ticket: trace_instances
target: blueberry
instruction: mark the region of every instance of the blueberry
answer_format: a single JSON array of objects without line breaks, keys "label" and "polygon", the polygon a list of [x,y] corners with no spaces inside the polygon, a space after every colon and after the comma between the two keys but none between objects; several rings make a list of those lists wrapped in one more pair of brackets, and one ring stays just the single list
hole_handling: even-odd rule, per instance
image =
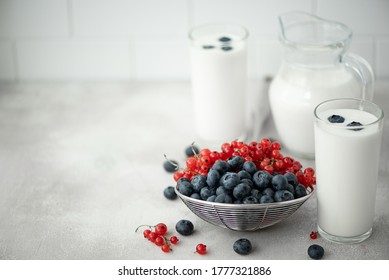
[{"label": "blueberry", "polygon": [[244,162],[244,161],[243,157],[239,156],[233,156],[232,158],[227,161],[227,162],[230,166],[232,171],[238,171],[242,169]]},{"label": "blueberry", "polygon": [[273,203],[274,201],[273,197],[272,197],[268,195],[263,195],[260,200],[261,205],[262,204],[267,203]]},{"label": "blueberry", "polygon": [[178,162],[174,160],[168,160],[170,161],[165,161],[163,164],[163,166],[165,170],[166,171],[170,173],[172,173],[178,170]]},{"label": "blueberry", "polygon": [[230,51],[234,49],[230,46],[223,46],[220,48],[224,51]]},{"label": "blueberry", "polygon": [[238,172],[238,174],[241,180],[242,179],[251,179],[251,177],[250,173],[245,170],[242,170]]},{"label": "blueberry", "polygon": [[332,123],[343,123],[345,121],[344,117],[343,117],[339,115],[330,115],[332,116],[328,117],[328,121]]},{"label": "blueberry", "polygon": [[250,179],[242,179],[241,178],[240,183],[245,183],[248,184],[252,189],[254,186],[254,184],[252,180]]},{"label": "blueberry", "polygon": [[227,42],[231,41],[231,38],[224,36],[222,37],[220,37],[219,40],[221,42]]},{"label": "blueberry", "polygon": [[293,185],[289,184],[287,184],[287,189],[286,190],[290,192],[294,195],[295,195],[295,189]]},{"label": "blueberry", "polygon": [[175,227],[176,231],[182,235],[187,236],[192,234],[194,230],[194,227],[192,222],[184,219],[177,222]]},{"label": "blueberry", "polygon": [[201,200],[201,197],[199,193],[192,193],[192,195],[190,197],[192,198]]},{"label": "blueberry", "polygon": [[228,163],[225,161],[221,160],[217,160],[212,167],[211,170],[215,170],[221,175],[222,175],[226,172],[229,171],[230,167]]},{"label": "blueberry", "polygon": [[215,202],[216,196],[217,195],[212,195],[208,197],[206,201],[211,202]]},{"label": "blueberry", "polygon": [[259,202],[259,200],[255,197],[251,195],[252,196],[247,196],[243,198],[242,203],[245,204],[258,204]]},{"label": "blueberry", "polygon": [[199,147],[195,146],[196,145],[192,145],[187,147],[186,146],[185,153],[187,157],[195,156],[193,155],[198,154],[199,154],[200,150]]},{"label": "blueberry", "polygon": [[202,45],[203,49],[213,49],[216,47],[212,45],[203,45],[203,47]]},{"label": "blueberry", "polygon": [[183,181],[183,182],[176,186],[178,186],[178,191],[182,194],[186,196],[190,196],[193,192],[193,187],[189,181]]},{"label": "blueberry", "polygon": [[272,181],[272,185],[275,190],[286,190],[287,188],[288,182],[286,178],[282,175],[278,174],[278,175],[273,176]]},{"label": "blueberry", "polygon": [[239,183],[233,190],[233,196],[238,200],[240,200],[249,195],[251,191],[251,188],[248,184],[244,183]]},{"label": "blueberry", "polygon": [[262,170],[255,172],[254,175],[252,177],[253,183],[254,181],[254,186],[260,190],[264,190],[266,188],[271,187],[272,175],[266,171]]},{"label": "blueberry", "polygon": [[275,201],[277,202],[281,202],[295,199],[292,193],[286,190],[279,190],[275,192],[274,197]]},{"label": "blueberry", "polygon": [[221,194],[216,196],[215,201],[215,202],[224,203],[232,203],[233,201],[232,197],[229,195],[225,193],[223,193]]},{"label": "blueberry", "polygon": [[255,197],[258,201],[259,204],[260,199],[262,196],[261,192],[260,191],[256,189],[252,189],[251,192],[251,196]]},{"label": "blueberry", "polygon": [[230,194],[233,192],[230,190],[228,190],[223,187],[224,186],[219,186],[216,190],[216,195],[225,194]]},{"label": "blueberry", "polygon": [[163,193],[166,198],[171,200],[176,199],[177,195],[174,189],[174,187],[170,186],[169,186],[164,189]]},{"label": "blueberry", "polygon": [[253,175],[257,170],[256,165],[251,161],[248,161],[244,162],[243,166],[243,170],[247,171],[250,175]]},{"label": "blueberry", "polygon": [[[350,127],[357,126],[361,126],[363,125],[359,122],[353,121],[350,123],[346,125]],[[364,128],[354,128],[356,129],[352,129],[350,130],[359,131],[363,129]]]},{"label": "blueberry", "polygon": [[316,244],[312,244],[314,245],[309,246],[308,251],[307,251],[310,258],[317,260],[321,259],[324,255],[324,248],[321,246]]},{"label": "blueberry", "polygon": [[239,176],[237,173],[231,172],[226,172],[221,178],[219,184],[229,190],[232,190],[235,186],[239,184],[240,180]]},{"label": "blueberry", "polygon": [[296,186],[298,184],[298,180],[295,174],[291,173],[292,172],[288,172],[284,174],[284,177],[287,179],[288,183],[292,185],[292,186]]},{"label": "blueberry", "polygon": [[306,189],[305,186],[301,185],[303,184],[298,184],[295,188],[295,198],[299,198],[304,196],[308,193],[306,193]]},{"label": "blueberry", "polygon": [[237,253],[241,255],[245,255],[249,254],[252,250],[252,246],[251,242],[248,239],[242,238],[234,242],[233,246],[233,250]]},{"label": "blueberry", "polygon": [[216,194],[216,189],[209,187],[203,187],[200,192],[200,196],[203,200],[207,200],[209,197]]},{"label": "blueberry", "polygon": [[207,185],[213,187],[217,187],[219,184],[220,176],[219,172],[214,169],[211,169],[208,173],[206,181]]},{"label": "blueberry", "polygon": [[207,186],[206,179],[207,181],[207,177],[203,175],[198,174],[192,178],[191,183],[193,187],[193,191],[199,193],[202,188],[206,186]]},{"label": "blueberry", "polygon": [[185,177],[180,177],[182,178],[178,179],[177,184],[177,186],[179,186],[183,183],[186,182],[190,182],[190,180],[189,179]]},{"label": "blueberry", "polygon": [[262,195],[267,195],[271,197],[274,197],[274,193],[275,193],[273,189],[274,188],[267,188],[262,191]]}]

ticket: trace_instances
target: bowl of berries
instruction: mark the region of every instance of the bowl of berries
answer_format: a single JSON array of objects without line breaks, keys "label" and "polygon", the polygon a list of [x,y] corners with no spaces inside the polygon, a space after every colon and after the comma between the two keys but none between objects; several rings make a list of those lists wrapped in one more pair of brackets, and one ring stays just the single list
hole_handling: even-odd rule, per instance
[{"label": "bowl of berries", "polygon": [[315,182],[316,182],[314,169],[310,167],[303,169],[300,162],[290,157],[281,155],[281,143],[264,138],[257,142],[246,143],[239,141],[233,141],[229,143],[224,143],[221,147],[221,151],[213,151],[205,148],[186,159],[186,169],[175,172],[173,177],[176,182],[175,192],[190,210],[200,218],[216,226],[238,231],[254,231],[274,225],[284,220],[290,216],[313,195]]}]

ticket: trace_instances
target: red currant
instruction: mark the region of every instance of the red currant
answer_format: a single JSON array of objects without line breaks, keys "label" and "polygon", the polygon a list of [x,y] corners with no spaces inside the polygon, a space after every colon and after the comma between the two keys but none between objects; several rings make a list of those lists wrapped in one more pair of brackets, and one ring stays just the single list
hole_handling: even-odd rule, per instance
[{"label": "red currant", "polygon": [[262,149],[266,149],[270,147],[271,145],[271,141],[267,138],[263,138],[261,141],[261,143]]},{"label": "red currant", "polygon": [[164,238],[162,236],[158,236],[158,238],[157,236],[154,243],[158,246],[162,246],[165,242]]},{"label": "red currant", "polygon": [[170,238],[170,242],[173,244],[177,244],[179,240],[176,236],[171,236]]},{"label": "red currant", "polygon": [[209,156],[212,162],[216,162],[219,158],[220,160],[220,154],[216,151],[212,151]]},{"label": "red currant", "polygon": [[145,238],[149,238],[149,234],[151,233],[151,230],[147,229],[145,230],[144,230],[143,234]]},{"label": "red currant", "polygon": [[161,250],[166,253],[170,252],[171,250],[170,246],[168,246],[170,245],[166,243],[162,245]]},{"label": "red currant", "polygon": [[229,158],[232,154],[234,150],[232,146],[228,143],[224,143],[221,147],[222,152],[228,155]]},{"label": "red currant", "polygon": [[206,245],[200,243],[200,245],[199,243],[196,247],[196,252],[202,255],[206,254],[207,250],[206,249]]},{"label": "red currant", "polygon": [[274,172],[274,167],[271,165],[267,165],[264,167],[264,171],[265,170],[271,174]]},{"label": "red currant", "polygon": [[207,156],[212,152],[207,148],[205,148],[201,150],[200,153],[200,157]]},{"label": "red currant", "polygon": [[317,231],[312,231],[310,234],[310,238],[314,240],[317,239],[318,235],[317,237]]},{"label": "red currant", "polygon": [[197,166],[197,159],[194,157],[189,157],[186,161],[186,166],[190,169],[194,170]]},{"label": "red currant", "polygon": [[148,239],[152,242],[154,243],[156,239],[158,236],[158,234],[154,232],[150,232],[148,236]]},{"label": "red currant", "polygon": [[167,232],[167,228],[166,224],[162,223],[158,223],[155,227],[155,232],[159,235],[163,235]]},{"label": "red currant", "polygon": [[176,182],[181,178],[183,177],[183,173],[178,171],[174,173],[173,178]]},{"label": "red currant", "polygon": [[277,141],[275,141],[271,143],[271,149],[274,150],[280,150],[281,148],[281,144]]}]

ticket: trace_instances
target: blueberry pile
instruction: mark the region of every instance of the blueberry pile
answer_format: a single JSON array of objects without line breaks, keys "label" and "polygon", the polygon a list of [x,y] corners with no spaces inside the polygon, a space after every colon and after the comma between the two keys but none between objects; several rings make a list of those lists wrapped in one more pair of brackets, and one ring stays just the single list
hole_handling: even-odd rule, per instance
[{"label": "blueberry pile", "polygon": [[215,162],[206,175],[197,174],[190,179],[183,177],[177,180],[177,190],[182,194],[189,197],[206,201],[222,203],[243,204],[258,204],[287,201],[305,196],[307,194],[305,186],[299,183],[295,174],[288,172],[282,175],[275,173],[271,174],[265,170],[258,170],[254,163],[250,161],[245,161],[243,157],[239,156],[234,156],[227,161],[219,160]]}]

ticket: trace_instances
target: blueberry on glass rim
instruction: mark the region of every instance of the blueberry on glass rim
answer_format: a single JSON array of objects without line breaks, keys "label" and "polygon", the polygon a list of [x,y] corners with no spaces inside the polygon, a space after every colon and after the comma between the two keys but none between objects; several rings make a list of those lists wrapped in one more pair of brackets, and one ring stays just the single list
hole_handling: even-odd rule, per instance
[{"label": "blueberry on glass rim", "polygon": [[231,40],[231,38],[224,36],[222,37],[220,37],[219,40],[221,42],[230,42]]},{"label": "blueberry on glass rim", "polygon": [[224,51],[231,51],[233,48],[229,46],[223,46],[220,48]]},{"label": "blueberry on glass rim", "polygon": [[[362,126],[362,125],[361,123],[356,121],[352,121],[352,122],[346,125],[349,127],[358,126]],[[363,129],[364,128],[355,128],[351,130],[358,131],[359,131]]]},{"label": "blueberry on glass rim", "polygon": [[330,115],[332,116],[328,117],[328,121],[332,123],[343,123],[345,121],[344,117],[343,117],[339,115]]}]

